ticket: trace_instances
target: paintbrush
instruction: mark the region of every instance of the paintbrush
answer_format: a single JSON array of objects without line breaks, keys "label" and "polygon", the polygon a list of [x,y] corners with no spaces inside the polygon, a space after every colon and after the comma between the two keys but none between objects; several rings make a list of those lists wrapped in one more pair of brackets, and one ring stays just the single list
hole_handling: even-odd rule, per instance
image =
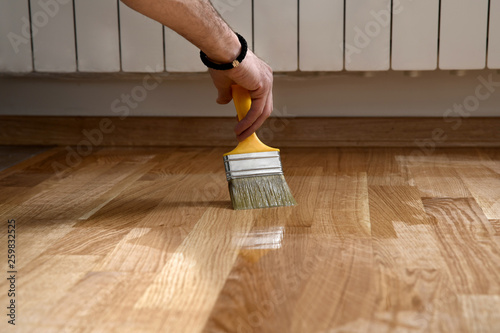
[{"label": "paintbrush", "polygon": [[[293,197],[284,177],[281,162],[279,149],[270,147],[262,143],[254,132],[252,135],[238,144],[236,148],[223,156],[226,173],[232,205],[235,210],[249,209],[296,205],[296,201]],[[245,117],[251,106],[251,98],[249,92],[245,89],[237,85],[232,85],[232,95],[238,116],[239,121]]]}]

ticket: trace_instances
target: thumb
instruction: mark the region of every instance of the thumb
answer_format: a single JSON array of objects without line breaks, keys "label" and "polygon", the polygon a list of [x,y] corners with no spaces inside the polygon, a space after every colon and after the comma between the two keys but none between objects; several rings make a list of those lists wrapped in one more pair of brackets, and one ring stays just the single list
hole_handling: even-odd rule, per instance
[{"label": "thumb", "polygon": [[219,88],[218,91],[218,97],[216,101],[219,104],[228,104],[232,99],[232,95],[230,86],[226,88]]}]

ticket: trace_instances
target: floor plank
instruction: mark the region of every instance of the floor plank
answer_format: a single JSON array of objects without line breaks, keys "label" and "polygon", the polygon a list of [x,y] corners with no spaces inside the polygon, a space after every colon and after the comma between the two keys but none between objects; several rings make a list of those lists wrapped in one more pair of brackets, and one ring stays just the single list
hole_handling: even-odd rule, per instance
[{"label": "floor plank", "polygon": [[435,230],[442,257],[446,260],[446,266],[448,270],[453,284],[458,293],[470,295],[483,294],[490,294],[494,295],[500,293],[500,254],[500,248],[492,238],[495,232],[478,204],[471,198],[452,199],[448,198],[438,199],[424,199],[424,206],[430,218],[434,221],[433,225]]},{"label": "floor plank", "polygon": [[402,168],[407,168],[410,176],[410,185],[416,186],[419,190],[422,197],[436,198],[449,197],[453,198],[470,197],[470,193],[447,156],[444,154],[435,153],[437,154],[425,156],[402,156],[399,158]]},{"label": "floor plank", "polygon": [[482,165],[470,165],[474,162],[468,162],[467,164],[463,163],[456,166],[455,168],[469,191],[481,208],[486,216],[490,219],[500,219],[500,174],[493,171],[494,167],[488,168],[488,165],[495,165],[498,163],[492,162],[485,164],[483,161]]},{"label": "floor plank", "polygon": [[372,237],[389,238],[396,238],[397,234],[394,228],[394,223],[404,223],[409,225],[428,224],[427,218],[423,207],[419,192],[416,187],[404,186],[369,186],[369,198],[371,230]]},{"label": "floor plank", "polygon": [[50,147],[44,146],[0,146],[0,171],[2,171],[13,166],[33,157],[34,156],[50,149]]},{"label": "floor plank", "polygon": [[49,147],[43,146],[0,146],[0,171],[4,170],[13,166],[38,154],[50,149]]},{"label": "floor plank", "polygon": [[[371,148],[286,148],[281,151],[285,176],[298,206],[236,212],[231,209],[222,157],[228,147],[100,147],[74,163],[68,163],[68,149],[55,147],[48,149],[0,171],[0,219],[16,219],[17,330],[23,332],[338,332],[500,332],[500,192],[500,152],[492,148],[444,148],[427,155],[415,156],[412,149],[383,147]],[[0,304],[8,303],[8,280],[0,281]],[[6,256],[8,235],[0,232],[0,254]],[[8,331],[4,319],[0,324],[0,331]],[[7,263],[0,261],[0,270],[7,271]]]},{"label": "floor plank", "polygon": [[344,236],[354,234],[360,237],[370,237],[371,233],[371,229],[369,211],[367,179],[366,173],[342,173],[327,175],[323,176],[319,190],[319,199],[316,205],[315,212],[315,220],[312,227],[317,234]]},{"label": "floor plank", "polygon": [[[238,213],[227,208],[221,211],[214,208],[209,208],[183,242],[158,274],[155,279],[135,305],[136,309],[157,309],[163,311],[166,315],[163,319],[162,330],[175,332],[185,330],[196,332],[203,328],[213,306],[235,261],[242,242],[252,225],[252,211]],[[201,243],[207,244],[203,247],[195,246]],[[197,314],[193,318],[193,313]]]}]

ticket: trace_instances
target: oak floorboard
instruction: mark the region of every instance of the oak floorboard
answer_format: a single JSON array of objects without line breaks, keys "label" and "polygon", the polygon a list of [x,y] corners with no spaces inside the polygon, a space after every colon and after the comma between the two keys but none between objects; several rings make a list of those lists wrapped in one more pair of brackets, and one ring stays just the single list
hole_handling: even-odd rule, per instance
[{"label": "oak floorboard", "polygon": [[433,221],[433,225],[437,238],[441,254],[446,261],[446,266],[455,289],[458,293],[471,295],[478,294],[487,294],[496,295],[500,294],[500,255],[500,247],[492,238],[495,233],[493,228],[476,202],[470,198],[460,198],[456,199],[446,198],[424,199],[424,206],[429,216]]},{"label": "oak floorboard", "polygon": [[310,168],[312,166],[320,168],[327,169],[328,165],[328,158],[333,155],[337,156],[337,149],[335,148],[320,149],[316,148],[284,148],[286,149],[281,149],[280,153],[283,165],[284,170],[286,170],[290,167],[296,168],[300,168],[303,170]]},{"label": "oak floorboard", "polygon": [[[56,314],[50,309],[57,305],[59,300],[72,294],[68,291],[89,272],[100,259],[100,256],[86,255],[43,255],[31,261],[29,265],[25,265],[18,273],[23,276],[18,281],[18,290],[21,290],[17,297],[19,317],[25,317],[17,321],[16,328],[23,332],[32,332],[26,324],[37,326],[46,327],[48,331],[59,331],[63,322],[68,322],[67,318],[60,322],[55,322]],[[4,305],[8,301],[7,293],[0,294],[0,300]],[[6,284],[2,281],[0,288],[6,291]],[[6,322],[2,321],[0,328],[5,326]],[[79,299],[73,298],[76,303]]]},{"label": "oak floorboard", "polygon": [[[66,208],[79,208],[75,204],[80,202],[79,199],[82,194],[79,189],[86,186],[94,179],[114,166],[110,164],[105,166],[97,165],[92,165],[75,170],[70,177],[63,178],[51,177],[38,186],[40,190],[33,196],[27,200],[19,204],[11,204],[11,215],[32,219],[46,219],[47,217],[56,218],[68,218]],[[89,195],[89,192],[83,192],[84,195]],[[78,218],[78,213],[74,217]],[[60,209],[61,206],[66,209]]]},{"label": "oak floorboard", "polygon": [[13,165],[6,169],[1,171],[0,176],[0,180],[4,179],[22,171],[29,170],[30,166],[39,165],[44,161],[51,160],[49,161],[54,161],[53,157],[57,154],[58,155],[64,155],[63,149],[58,147],[46,150],[43,152],[35,155],[28,159],[22,161]]},{"label": "oak floorboard", "polygon": [[0,146],[0,171],[1,171],[19,163],[44,151],[51,148],[44,146]]},{"label": "oak floorboard", "polygon": [[[309,247],[309,261],[304,264],[303,275],[304,286],[300,290],[299,296],[295,302],[290,318],[290,332],[304,332],[308,331],[321,332],[334,328],[342,331],[344,327],[356,322],[370,319],[375,307],[376,295],[372,292],[375,288],[372,242],[369,238],[360,238],[355,235],[349,234],[336,239],[332,239],[328,242],[322,239],[320,244],[315,244]],[[312,318],[324,318],[324,320],[316,320]]]},{"label": "oak floorboard", "polygon": [[390,238],[375,238],[373,244],[374,261],[376,268],[376,287],[373,292],[377,295],[377,305],[370,322],[367,331],[389,331],[397,327],[403,331],[432,332],[462,331],[463,324],[460,314],[460,307],[457,300],[457,291],[449,287],[451,278],[447,272],[445,261],[442,257],[433,227],[429,224],[409,224],[397,221],[394,226],[396,237]]},{"label": "oak floorboard", "polygon": [[[99,195],[87,205],[80,211],[85,212],[79,218],[79,220],[86,220],[89,218],[112,200],[127,188],[133,183],[140,178],[149,170],[155,165],[154,161],[150,161],[154,163],[145,163],[129,170],[131,171],[124,174],[114,178],[112,184],[111,182],[111,187],[107,187],[99,190]],[[115,172],[117,170],[112,168],[111,172]]]},{"label": "oak floorboard", "polygon": [[316,206],[314,218],[315,220],[312,228],[317,235],[332,235],[340,237],[355,235],[359,237],[371,237],[371,230],[369,210],[367,176],[365,172],[358,173],[341,173],[324,175],[321,182],[318,194],[319,199]]},{"label": "oak floorboard", "polygon": [[[58,300],[50,309],[53,314],[52,319],[53,325],[57,327],[61,331],[77,331],[85,327],[86,331],[90,328],[95,328],[95,322],[89,319],[89,312],[96,312],[102,310],[103,301],[107,296],[116,292],[115,290],[126,276],[124,273],[114,272],[88,272],[83,276],[67,291],[65,295]],[[74,318],[67,322],[66,318]]]},{"label": "oak floorboard", "polygon": [[494,232],[494,237],[500,245],[500,220],[489,220],[493,228]]},{"label": "oak floorboard", "polygon": [[[327,154],[328,167],[325,171],[327,174],[332,172],[347,173],[363,172],[367,172],[368,166],[369,161],[370,149],[366,148],[336,148],[338,157],[332,160],[333,154]],[[336,166],[334,163],[335,160]]]},{"label": "oak floorboard", "polygon": [[[153,312],[149,309],[138,309],[134,307],[136,302],[154,280],[155,273],[139,272],[132,273],[109,271],[111,272],[91,272],[83,277],[67,295],[79,294],[80,298],[68,297],[61,299],[59,303],[53,307],[52,311],[61,311],[58,317],[62,320],[68,316],[75,319],[65,323],[61,331],[106,332],[124,332],[128,333],[141,332],[161,332],[161,325],[163,318],[162,312]],[[89,290],[94,290],[94,293],[89,293]],[[95,298],[95,292],[100,292]]]},{"label": "oak floorboard", "polygon": [[364,148],[356,148],[346,147],[344,148],[287,148],[282,150],[282,158],[284,170],[288,167],[307,168],[312,166],[317,167],[322,167],[325,174],[343,172],[366,172],[368,167],[368,160],[370,153],[370,149]]},{"label": "oak floorboard", "polygon": [[167,261],[190,231],[185,231],[183,227],[171,228],[158,227],[154,228],[133,228],[118,242],[111,252],[107,254],[104,258],[95,268],[96,271],[135,272],[142,272],[146,273],[159,271],[163,268]]},{"label": "oak floorboard", "polygon": [[[221,211],[215,208],[209,208],[177,249],[134,306],[138,309],[155,309],[163,311],[166,315],[161,325],[162,330],[175,332],[184,330],[191,331],[199,331],[203,328],[213,306],[236,259],[243,240],[253,224],[251,211],[237,212],[227,209]],[[206,246],[202,248],[195,245],[203,242]],[[193,313],[197,314],[194,318]]]},{"label": "oak floorboard", "polygon": [[[290,331],[291,319],[293,315],[293,306],[300,295],[308,278],[321,262],[321,254],[313,251],[318,249],[310,244],[315,243],[309,227],[285,227],[286,222],[277,210],[273,209],[256,213],[261,216],[270,218],[258,220],[248,234],[242,245],[239,255],[221,291],[204,328],[203,332],[263,332]],[[246,292],[249,288],[256,291],[251,293]]]},{"label": "oak floorboard", "polygon": [[403,156],[399,158],[402,167],[406,167],[410,175],[410,185],[416,186],[419,189],[421,197],[438,198],[449,197],[454,198],[471,197],[470,193],[455,169],[452,162],[445,154],[438,153],[425,156]]},{"label": "oak floorboard", "polygon": [[476,150],[479,156],[480,156],[484,159],[495,161],[500,161],[500,148],[492,148],[480,147],[482,148],[477,148]]},{"label": "oak floorboard", "polygon": [[[66,236],[74,230],[73,227],[77,222],[76,220],[16,220],[16,224],[18,225],[16,234],[18,239],[18,246],[19,256],[21,259],[16,266],[20,269],[31,264],[31,261],[41,256],[45,255],[45,251],[49,248],[66,242]],[[32,240],[36,238],[36,242]],[[43,237],[38,236],[43,235]]]},{"label": "oak floorboard", "polygon": [[[459,302],[462,308],[462,312],[465,324],[464,331],[473,332],[496,332],[500,326],[500,313],[497,311],[491,311],[491,309],[500,309],[500,295],[461,295],[459,298]],[[472,314],[478,314],[476,315],[470,315]]]},{"label": "oak floorboard", "polygon": [[488,165],[497,164],[499,163],[491,162],[487,163],[483,162],[482,165],[471,165],[472,162],[468,162],[467,164],[463,163],[456,166],[455,168],[469,191],[481,208],[488,219],[500,219],[500,173],[496,173],[493,168],[488,168]]},{"label": "oak floorboard", "polygon": [[[229,204],[218,199],[224,196],[227,190],[227,184],[223,175],[219,177],[204,175],[194,175],[190,177],[183,175],[167,175],[155,180],[159,185],[173,183],[174,187],[165,192],[163,197],[156,206],[145,212],[142,219],[137,219],[136,225],[117,245],[112,253],[108,254],[97,269],[101,270],[130,271],[139,271],[150,272],[159,270],[191,231],[208,208],[213,207],[221,207],[230,208]],[[213,185],[209,182],[207,187],[206,179],[213,180]],[[114,198],[119,201],[121,197]]]},{"label": "oak floorboard", "polygon": [[[291,329],[289,319],[293,314],[292,300],[299,297],[308,276],[320,262],[318,254],[314,252],[316,242],[311,236],[311,225],[314,221],[314,209],[320,199],[320,193],[317,193],[324,166],[306,167],[302,158],[308,159],[319,157],[314,150],[309,152],[299,149],[298,166],[286,169],[287,182],[300,206],[298,210],[293,207],[275,208],[254,211],[254,226],[242,240],[238,257],[221,291],[204,328],[203,332],[272,332]],[[262,325],[268,318],[276,318],[273,323]],[[256,293],[245,293],[246,288],[256,289]]]},{"label": "oak floorboard", "polygon": [[[0,204],[0,215],[4,214],[12,216],[23,217],[34,219],[43,219],[44,215],[54,219],[59,217],[55,215],[61,215],[61,218],[66,218],[68,214],[66,210],[60,208],[68,208],[79,209],[81,201],[76,206],[74,200],[81,200],[81,186],[87,186],[89,182],[93,181],[96,176],[104,173],[118,163],[118,161],[111,163],[102,163],[102,160],[95,154],[82,158],[80,162],[69,167],[68,165],[64,171],[57,172],[53,167],[54,163],[62,165],[66,162],[66,152],[58,148],[54,148],[53,150],[39,154],[44,156],[43,160],[37,155],[34,159],[40,162],[30,164],[29,160],[13,167],[7,171],[8,176],[1,179],[5,180],[26,173],[44,176],[42,180],[33,186],[26,187],[19,195],[10,197],[4,202]],[[88,193],[89,188],[83,192],[86,195],[91,195],[96,193]],[[95,186],[100,187],[102,184],[93,182]],[[11,169],[16,169],[16,172],[10,173]],[[68,218],[79,218],[76,216],[71,216]],[[119,177],[123,177],[121,174],[115,174]],[[51,153],[48,157],[44,155]],[[73,198],[73,202],[69,199]]]},{"label": "oak floorboard", "polygon": [[324,169],[321,167],[311,167],[307,168],[303,167],[290,167],[284,170],[286,174],[286,180],[292,194],[297,202],[300,203],[300,209],[295,209],[292,207],[286,207],[280,211],[280,216],[286,215],[286,225],[290,227],[311,227],[314,222],[314,213],[316,205],[320,195],[318,190],[321,185],[322,177]]},{"label": "oak floorboard", "polygon": [[54,175],[54,170],[50,165],[55,162],[59,163],[63,162],[66,156],[66,152],[59,148],[54,148],[54,149],[46,151],[11,167],[4,171],[0,177],[0,186],[10,186],[31,188],[50,177]]},{"label": "oak floorboard", "polygon": [[[343,327],[348,331],[360,326],[365,327],[367,331],[390,331],[395,327],[409,331],[425,332],[429,330],[435,313],[432,309],[441,296],[441,286],[446,280],[447,276],[441,272],[443,264],[430,220],[428,218],[416,187],[406,186],[369,186],[369,193],[371,227],[373,240],[374,272],[375,287],[371,292],[377,295],[373,314],[369,321],[359,321],[354,325]],[[442,308],[440,314],[451,312],[450,307]]]},{"label": "oak floorboard", "polygon": [[[221,166],[223,163],[222,155],[232,149],[216,148],[211,149],[203,148],[183,148],[169,149],[167,150],[168,154],[162,153],[158,154],[159,163],[146,174],[144,176],[141,180],[154,180],[163,176],[183,174],[204,174],[217,173],[222,171]],[[205,163],[200,163],[201,158]]]},{"label": "oak floorboard", "polygon": [[[82,178],[82,183],[78,184],[76,179],[73,178],[67,181],[68,186],[59,186],[61,198],[55,202],[58,204],[55,206],[46,203],[42,203],[44,211],[36,216],[42,219],[54,216],[61,219],[68,218],[80,218],[89,214],[94,210],[94,208],[100,206],[98,203],[104,195],[108,194],[118,187],[124,189],[118,185],[123,182],[130,184],[131,180],[138,177],[133,177],[139,168],[139,175],[143,172],[140,163],[122,162],[115,164],[111,164],[109,169],[95,177]],[[57,214],[54,209],[62,212]],[[77,191],[72,190],[75,186],[76,185]],[[39,204],[38,202],[31,204],[33,205]],[[126,179],[132,175],[131,179]]]},{"label": "oak floorboard", "polygon": [[375,238],[396,238],[397,234],[393,225],[395,223],[404,223],[409,225],[424,224],[429,224],[417,187],[403,186],[369,186],[368,192],[369,196],[371,235]]},{"label": "oak floorboard", "polygon": [[[281,152],[285,177],[297,202],[297,206],[244,211],[232,211],[222,157],[232,147],[101,147],[69,164],[67,147],[51,148],[0,172],[0,219],[16,219],[16,332],[202,332],[211,333],[256,332],[314,332],[329,333],[352,332],[500,332],[500,218],[497,204],[500,200],[500,153],[495,148],[436,148],[432,154],[420,155],[410,148],[366,147],[284,148]],[[9,282],[4,277],[0,282],[0,304],[7,304]],[[7,231],[0,234],[0,256],[7,257]],[[12,328],[2,319],[0,333]],[[0,270],[7,272],[7,260],[0,262]],[[62,171],[54,170],[54,162],[63,165]]]},{"label": "oak floorboard", "polygon": [[98,227],[108,229],[134,228],[139,226],[139,224],[144,218],[146,214],[152,211],[155,207],[159,205],[165,195],[174,185],[165,186],[165,184],[152,181],[141,181],[139,180],[133,183],[112,199],[86,220],[80,220],[74,227]]},{"label": "oak floorboard", "polygon": [[407,168],[406,168],[398,163],[398,157],[406,154],[410,154],[412,150],[407,148],[394,148],[390,149],[386,148],[373,148],[369,150],[367,173],[369,185],[389,186],[400,186],[409,184],[409,178]]},{"label": "oak floorboard", "polygon": [[44,251],[44,254],[51,255],[95,255],[104,256],[114,249],[127,232],[127,230],[105,230],[95,227],[90,227],[86,228],[74,228],[56,243],[51,246]]}]

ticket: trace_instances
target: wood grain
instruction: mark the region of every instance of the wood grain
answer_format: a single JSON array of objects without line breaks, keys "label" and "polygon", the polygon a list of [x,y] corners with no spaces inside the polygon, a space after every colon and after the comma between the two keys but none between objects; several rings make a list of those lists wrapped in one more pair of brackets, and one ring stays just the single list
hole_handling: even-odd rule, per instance
[{"label": "wood grain", "polygon": [[0,146],[0,171],[1,171],[11,166],[15,165],[24,160],[28,159],[28,158],[38,154],[47,149],[47,147],[39,146]]},{"label": "wood grain", "polygon": [[[411,185],[416,185],[419,190],[422,197],[450,197],[454,198],[467,197],[471,195],[468,189],[447,156],[438,154],[429,156],[421,156],[401,157],[401,164],[408,169],[410,177],[409,181]],[[435,181],[439,178],[439,182]]]},{"label": "wood grain", "polygon": [[[286,148],[282,150],[285,177],[298,202],[298,206],[247,211],[232,211],[222,160],[226,147],[118,147],[98,147],[59,174],[53,168],[53,163],[67,163],[66,147],[49,148],[0,172],[0,219],[16,219],[17,312],[16,329],[22,332],[326,332],[494,332],[500,331],[500,220],[498,216],[500,152],[493,148],[440,148],[432,154],[415,156],[413,148],[364,147]],[[0,255],[7,256],[7,235],[0,232]],[[1,292],[0,304],[8,304],[7,293]],[[1,279],[0,290],[8,290],[8,280]],[[8,331],[7,321],[0,321],[0,331]],[[7,271],[6,261],[1,261],[0,270]]]},{"label": "wood grain", "polygon": [[[343,117],[339,118],[329,117],[292,117],[286,119],[286,126],[278,126],[271,121],[266,122],[261,129],[262,137],[267,143],[280,147],[334,147],[349,146],[412,147],[416,148],[415,154],[432,154],[435,148],[469,146],[500,147],[500,117],[477,117],[464,119],[458,129],[453,127],[457,124],[435,117]],[[98,130],[103,119],[109,120],[111,130],[103,134],[98,146],[201,146],[205,147],[224,146],[232,146],[236,144],[233,128],[236,123],[234,117],[106,117],[11,116],[0,116],[0,144],[9,145],[77,145],[88,139],[84,134],[84,129],[88,132]],[[440,129],[444,132],[436,137],[435,129]]]},{"label": "wood grain", "polygon": [[369,193],[370,214],[371,228],[371,235],[374,237],[390,237],[397,238],[397,233],[394,227],[395,223],[401,223],[409,225],[428,224],[423,208],[417,187],[405,186],[369,186]]},{"label": "wood grain", "polygon": [[[496,234],[478,204],[470,198],[451,199],[447,198],[424,199],[425,210],[435,222],[434,227],[438,240],[438,244],[444,257],[448,258],[447,268],[450,272],[455,287],[460,294],[490,294],[497,295],[500,291],[500,287],[497,283],[500,278],[500,248],[491,238]],[[463,244],[468,243],[467,247],[458,248],[452,244]]]}]

